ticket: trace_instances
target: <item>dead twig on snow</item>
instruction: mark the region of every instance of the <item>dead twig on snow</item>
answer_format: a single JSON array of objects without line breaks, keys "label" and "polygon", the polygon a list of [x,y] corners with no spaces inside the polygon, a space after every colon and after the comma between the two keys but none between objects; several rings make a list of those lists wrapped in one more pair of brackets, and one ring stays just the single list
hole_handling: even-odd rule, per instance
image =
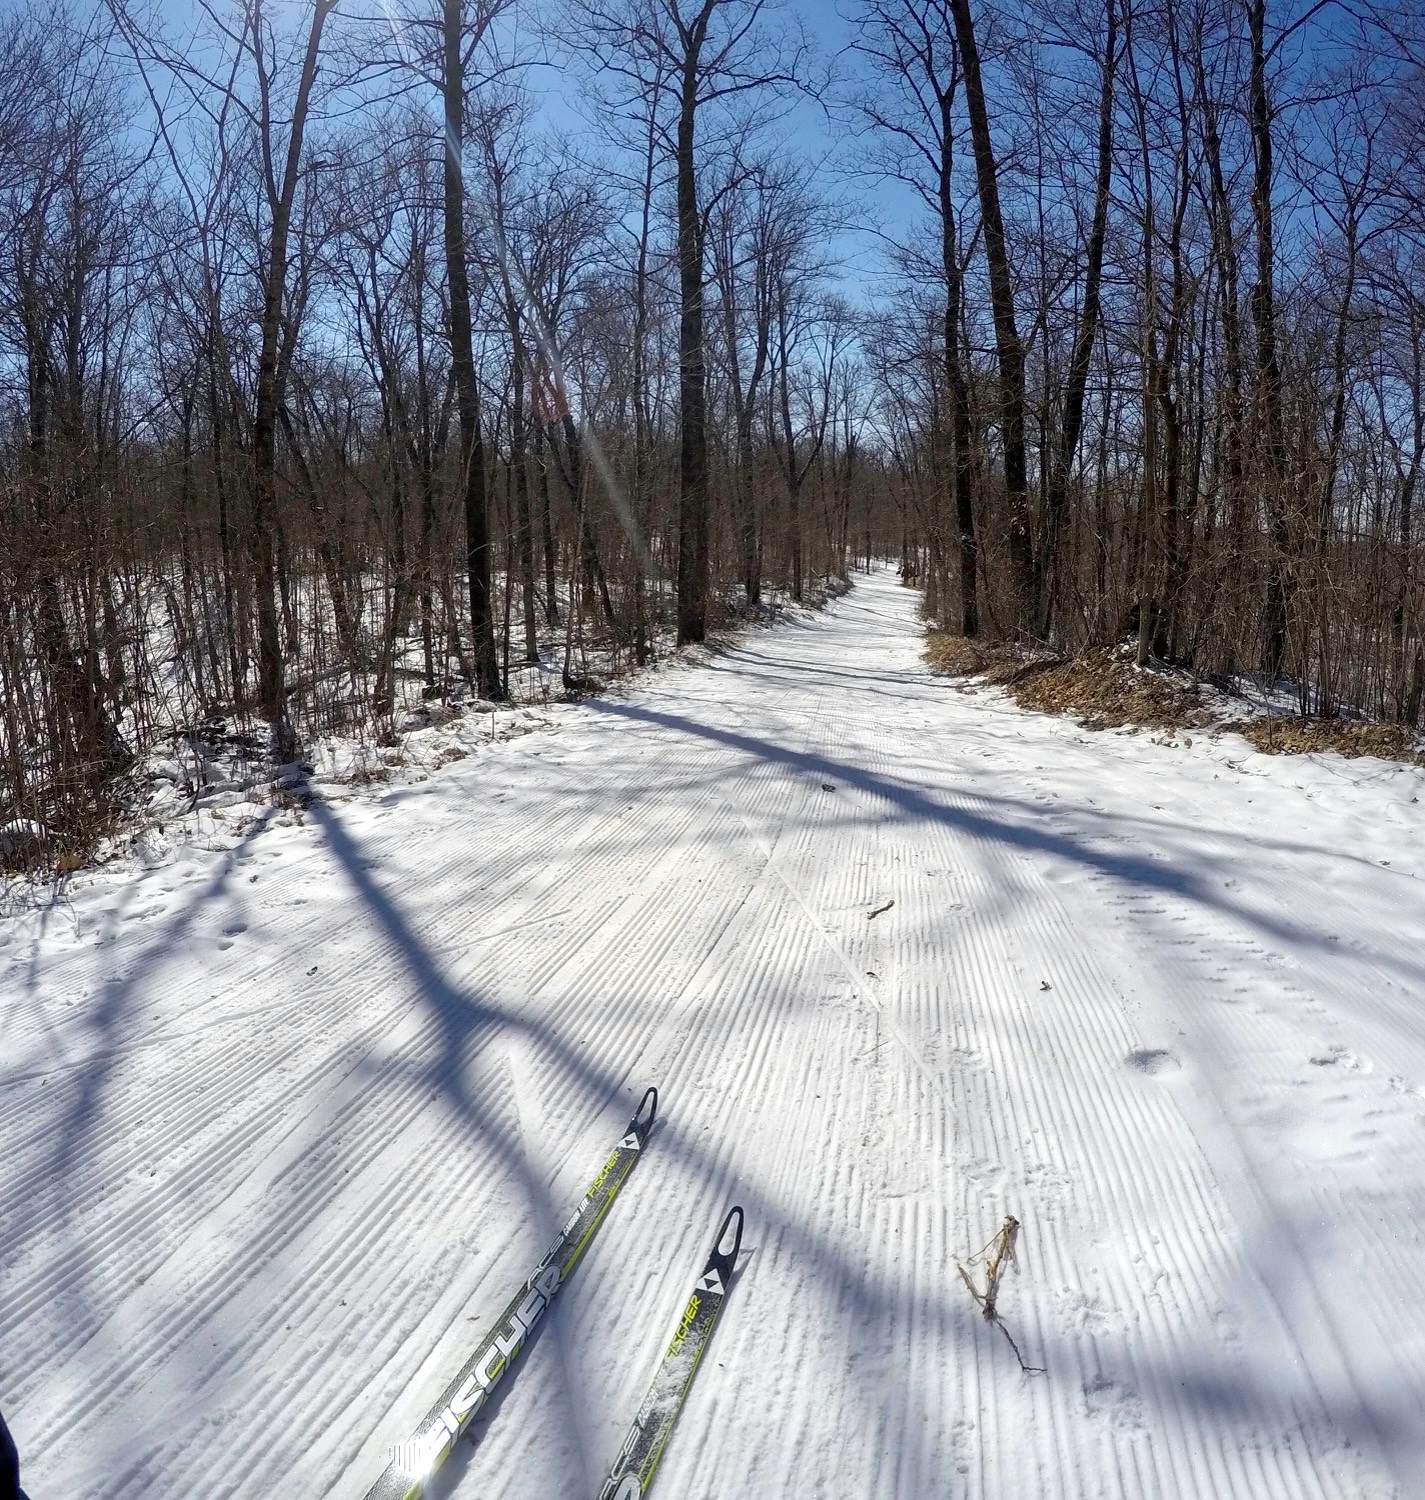
[{"label": "dead twig on snow", "polygon": [[1010,1345],[1023,1373],[1045,1373],[1045,1368],[1027,1364],[1016,1342],[997,1312],[997,1299],[1003,1274],[1010,1267],[1016,1265],[1016,1245],[1020,1224],[1014,1216],[1007,1215],[999,1231],[982,1250],[969,1258],[970,1267],[982,1260],[986,1261],[984,1292],[980,1292],[965,1265],[956,1262],[959,1274],[986,1321],[998,1327]]}]

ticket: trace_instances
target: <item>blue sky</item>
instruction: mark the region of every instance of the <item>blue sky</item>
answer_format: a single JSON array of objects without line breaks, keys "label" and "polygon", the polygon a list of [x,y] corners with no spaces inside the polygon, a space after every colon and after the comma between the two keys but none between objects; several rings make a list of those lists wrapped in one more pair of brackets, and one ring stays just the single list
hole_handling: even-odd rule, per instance
[{"label": "blue sky", "polygon": [[[879,240],[855,227],[859,221],[874,221],[881,229],[891,229],[919,211],[918,201],[901,185],[851,181],[845,170],[856,148],[847,123],[829,118],[827,112],[809,99],[796,103],[767,130],[767,148],[772,156],[820,165],[820,187],[829,198],[845,205],[846,226],[828,248],[841,264],[835,278],[845,295],[862,302],[875,292],[875,274],[885,269]],[[822,66],[835,60],[842,76],[856,71],[856,59],[842,56],[854,32],[832,0],[781,0],[781,5],[768,9],[769,22],[800,20]],[[540,98],[542,118],[550,128],[588,133],[585,102],[579,97],[581,82],[551,67],[538,69],[533,84]]]},{"label": "blue sky", "polygon": [[[835,198],[855,198],[854,213],[883,223],[902,220],[917,207],[905,189],[858,184],[852,193],[831,159],[848,147],[848,129],[829,120],[823,110],[808,101],[796,106],[769,130],[768,143],[774,154],[826,165],[821,176],[826,193]],[[539,119],[548,128],[588,138],[587,109],[578,79],[550,66],[534,68],[528,81],[540,102]],[[843,51],[852,33],[834,0],[772,0],[767,12],[769,23],[800,21],[824,64]],[[862,301],[872,287],[869,280],[879,262],[875,238],[848,228],[835,238],[830,251],[845,264],[837,279],[846,293]],[[193,0],[157,0],[158,10],[176,38],[192,26]],[[521,0],[510,13],[516,25],[526,26],[540,14],[557,8],[560,0]],[[344,0],[342,9],[368,15],[379,14],[384,0]],[[299,8],[305,9],[310,0],[267,0],[275,12],[295,19]],[[404,0],[390,0],[393,9],[400,10]],[[223,0],[216,0],[221,14]]]},{"label": "blue sky", "polygon": [[[835,279],[845,294],[859,302],[875,297],[887,267],[884,234],[902,238],[924,211],[914,194],[902,185],[876,182],[847,174],[859,151],[851,123],[829,119],[823,109],[803,101],[769,129],[769,146],[774,155],[822,165],[820,183],[825,196],[846,205],[845,227],[832,237],[827,249],[841,265]],[[799,20],[825,62],[839,57],[842,77],[856,76],[860,60],[844,53],[854,31],[841,14],[848,0],[782,0],[769,6],[769,20]],[[531,71],[529,82],[540,102],[538,118],[546,127],[594,143],[579,80],[549,65]],[[1311,48],[1319,62],[1325,49],[1341,45],[1348,27],[1344,11],[1328,8],[1301,33],[1298,44]],[[156,0],[160,10],[177,34],[188,28],[193,12],[192,0]],[[520,0],[509,14],[515,25],[526,30],[538,14],[558,6],[560,0]],[[1276,0],[1273,7],[1277,24],[1302,11],[1309,0]],[[343,0],[343,9],[377,15],[384,0]],[[294,18],[311,0],[268,0],[275,10]],[[391,0],[393,8],[400,9],[404,0]]]}]

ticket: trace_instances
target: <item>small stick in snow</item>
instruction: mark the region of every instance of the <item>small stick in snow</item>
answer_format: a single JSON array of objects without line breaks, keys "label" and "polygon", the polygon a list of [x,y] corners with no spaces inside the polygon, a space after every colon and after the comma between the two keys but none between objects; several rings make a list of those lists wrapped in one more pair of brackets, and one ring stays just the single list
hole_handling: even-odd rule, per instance
[{"label": "small stick in snow", "polygon": [[893,898],[881,906],[874,909],[867,914],[867,919],[871,920],[890,909],[896,904]]},{"label": "small stick in snow", "polygon": [[996,1316],[996,1303],[1000,1280],[1005,1269],[1015,1263],[1015,1247],[1020,1224],[1014,1216],[1007,1215],[1000,1230],[982,1250],[969,1258],[970,1266],[989,1256],[986,1268],[986,1288],[983,1294],[978,1291],[964,1266],[957,1263],[957,1267],[969,1291],[981,1308],[986,1321],[994,1321]]},{"label": "small stick in snow", "polygon": [[984,1293],[979,1292],[965,1266],[956,1261],[957,1268],[965,1285],[981,1311],[985,1320],[999,1327],[1009,1343],[1023,1373],[1045,1373],[1044,1367],[1027,1365],[1017,1344],[999,1316],[996,1306],[1001,1277],[1006,1269],[1016,1265],[1016,1244],[1020,1223],[1013,1215],[1007,1215],[1000,1230],[982,1250],[969,1258],[970,1266],[987,1257]]}]

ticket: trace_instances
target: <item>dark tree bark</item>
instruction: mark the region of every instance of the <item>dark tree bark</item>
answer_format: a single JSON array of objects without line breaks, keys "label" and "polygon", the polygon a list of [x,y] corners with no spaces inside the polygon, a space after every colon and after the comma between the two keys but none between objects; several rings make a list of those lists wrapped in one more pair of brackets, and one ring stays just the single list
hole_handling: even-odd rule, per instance
[{"label": "dark tree bark", "polygon": [[460,438],[459,467],[466,536],[466,566],[469,594],[475,686],[481,697],[498,702],[504,696],[494,635],[488,502],[479,395],[474,364],[471,301],[465,237],[463,152],[465,110],[463,0],[443,0],[443,111],[446,145],[444,156],[444,238],[449,304],[449,333]]},{"label": "dark tree bark", "polygon": [[283,764],[296,754],[296,740],[286,703],[284,658],[279,631],[275,546],[276,536],[276,426],[283,395],[279,356],[282,338],[291,216],[301,168],[302,149],[324,27],[336,0],[315,0],[289,132],[281,185],[276,182],[271,155],[271,111],[264,51],[265,24],[261,0],[253,0],[250,31],[260,85],[262,144],[271,215],[270,236],[267,250],[252,433],[253,471],[253,549],[256,580],[259,660],[259,705],[269,727],[272,759]]},{"label": "dark tree bark", "polygon": [[953,484],[959,558],[960,626],[962,635],[975,638],[980,632],[979,601],[979,555],[977,531],[976,467],[970,389],[961,349],[961,322],[963,306],[963,272],[960,260],[953,190],[953,120],[954,80],[940,92],[940,157],[937,183],[942,271],[945,282],[943,334],[953,471]]},{"label": "dark tree bark", "polygon": [[1107,25],[1101,71],[1094,209],[1087,243],[1083,303],[1074,338],[1064,396],[1063,417],[1046,487],[1043,532],[1036,554],[1037,635],[1047,639],[1051,630],[1058,545],[1068,506],[1069,478],[1082,433],[1087,381],[1100,318],[1102,273],[1112,183],[1114,90],[1118,53],[1118,0],[1106,0]]},{"label": "dark tree bark", "polygon": [[1025,432],[1025,356],[1016,321],[1013,282],[999,193],[997,171],[978,46],[969,0],[950,0],[963,69],[995,331],[1000,391],[1001,440],[1008,505],[1008,549],[1017,627],[1031,629],[1038,615],[1035,587],[1031,510],[1028,490]]},{"label": "dark tree bark", "polygon": [[690,23],[676,22],[683,49],[676,146],[677,236],[680,305],[679,328],[679,407],[680,429],[679,491],[679,535],[677,585],[678,645],[700,641],[705,637],[709,582],[709,554],[707,488],[706,383],[704,332],[704,232],[697,190],[696,127],[700,88],[700,58],[717,0],[705,0]]},{"label": "dark tree bark", "polygon": [[1267,77],[1266,0],[1247,0],[1251,59],[1249,85],[1249,118],[1253,152],[1252,208],[1257,235],[1257,281],[1250,298],[1257,345],[1257,395],[1263,438],[1264,502],[1268,518],[1269,548],[1263,630],[1263,670],[1271,677],[1279,676],[1284,667],[1290,606],[1290,523],[1281,381],[1274,288],[1273,110]]}]

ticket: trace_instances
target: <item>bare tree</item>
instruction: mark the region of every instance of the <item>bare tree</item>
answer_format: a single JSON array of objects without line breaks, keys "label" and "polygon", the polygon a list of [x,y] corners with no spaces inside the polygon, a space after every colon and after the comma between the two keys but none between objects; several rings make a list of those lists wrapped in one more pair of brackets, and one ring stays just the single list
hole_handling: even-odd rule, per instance
[{"label": "bare tree", "polygon": [[937,224],[938,268],[944,287],[942,333],[951,456],[948,466],[958,553],[959,624],[962,635],[973,638],[980,630],[979,595],[980,580],[976,453],[967,356],[963,348],[964,268],[959,207],[955,187],[957,100],[960,83],[959,56],[948,0],[875,0],[860,12],[857,47],[895,91],[889,98],[885,89],[862,94],[856,104],[870,124],[894,143],[877,168],[911,185],[932,210]]},{"label": "bare tree", "polygon": [[573,32],[594,58],[599,69],[622,83],[621,102],[652,99],[661,143],[675,170],[680,320],[679,326],[680,498],[678,566],[678,642],[702,641],[706,628],[709,582],[707,375],[704,311],[706,272],[704,203],[699,192],[700,126],[718,106],[808,82],[802,63],[807,44],[769,35],[761,25],[768,0],[572,0]]},{"label": "bare tree", "polygon": [[1008,547],[1016,617],[1023,626],[1037,618],[1033,542],[1028,485],[1025,434],[1025,356],[1017,325],[1013,276],[999,190],[999,177],[982,68],[981,54],[969,0],[950,0],[964,81],[988,275],[999,371],[1001,444],[1009,508]]}]

